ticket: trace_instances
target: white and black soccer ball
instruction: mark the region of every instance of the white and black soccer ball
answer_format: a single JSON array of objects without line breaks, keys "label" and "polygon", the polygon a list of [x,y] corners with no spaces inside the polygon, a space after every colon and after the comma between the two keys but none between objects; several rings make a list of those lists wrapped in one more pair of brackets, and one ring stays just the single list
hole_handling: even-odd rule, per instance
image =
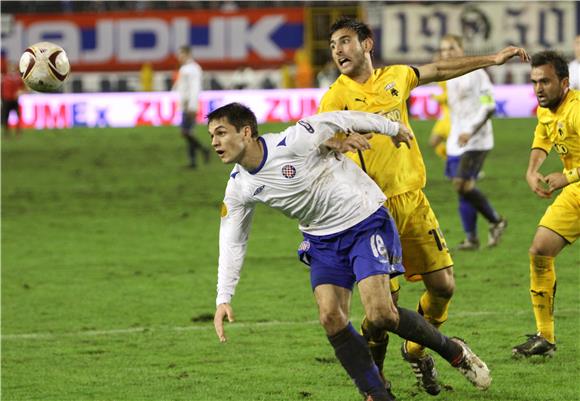
[{"label": "white and black soccer ball", "polygon": [[55,92],[60,89],[70,74],[70,64],[66,53],[62,47],[50,42],[39,42],[28,47],[21,56],[19,64],[19,68],[21,76],[25,84],[32,89],[39,92]]}]

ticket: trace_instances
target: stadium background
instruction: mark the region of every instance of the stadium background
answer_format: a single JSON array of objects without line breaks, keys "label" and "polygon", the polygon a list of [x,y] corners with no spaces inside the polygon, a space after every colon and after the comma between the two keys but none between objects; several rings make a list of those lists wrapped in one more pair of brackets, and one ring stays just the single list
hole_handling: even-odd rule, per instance
[{"label": "stadium background", "polygon": [[[573,39],[580,31],[579,2],[267,2],[129,2],[20,2],[2,1],[2,63],[17,60],[26,45],[46,39],[63,45],[71,59],[73,73],[62,94],[25,94],[20,98],[25,129],[21,139],[2,138],[2,400],[357,400],[357,393],[336,361],[318,326],[307,273],[295,259],[294,249],[300,240],[294,223],[263,207],[257,211],[244,272],[235,301],[238,322],[227,327],[231,343],[218,345],[211,322],[214,306],[219,206],[230,168],[214,158],[196,171],[184,170],[185,152],[178,131],[179,116],[175,94],[169,92],[176,69],[175,48],[188,42],[206,73],[196,134],[209,143],[201,117],[223,103],[239,99],[257,110],[264,131],[283,129],[289,122],[314,113],[324,88],[316,88],[316,74],[328,59],[327,30],[332,21],[342,14],[364,18],[376,31],[376,65],[396,63],[420,64],[430,61],[439,37],[446,33],[462,33],[470,54],[490,53],[512,43],[533,52],[551,47],[572,58]],[[498,249],[471,254],[455,254],[457,291],[444,332],[465,337],[492,368],[495,383],[487,393],[477,393],[438,358],[438,368],[447,388],[441,400],[567,401],[578,400],[577,379],[580,374],[580,310],[580,256],[577,243],[558,258],[557,333],[559,350],[554,360],[511,361],[508,350],[534,327],[528,292],[527,248],[538,220],[548,203],[532,197],[523,178],[533,130],[536,102],[528,82],[529,66],[516,61],[488,70],[496,86],[497,111],[494,121],[497,144],[487,163],[482,187],[510,219],[510,227]],[[427,192],[450,244],[458,243],[462,235],[454,197],[442,173],[443,165],[425,145],[439,107],[428,96],[438,88],[430,86],[414,90],[411,101],[412,122],[428,169]],[[393,338],[386,367],[400,399],[423,401],[434,398],[414,391],[412,374],[398,357],[398,338]],[[419,285],[403,285],[400,303],[411,308],[422,291]],[[297,87],[298,65],[311,61],[312,85]],[[557,171],[562,165],[553,154],[546,164],[546,171]],[[361,311],[357,298],[353,302],[353,323],[360,323]],[[152,80],[143,79],[143,66],[150,63]]]},{"label": "stadium background", "polygon": [[[200,100],[199,123],[205,114],[228,101],[244,101],[257,110],[261,122],[295,120],[313,113],[324,90],[306,91],[287,89],[317,87],[316,75],[329,59],[327,31],[330,25],[341,14],[367,19],[376,36],[376,65],[399,63],[418,64],[429,62],[441,36],[448,32],[462,34],[468,54],[486,54],[509,45],[523,46],[531,53],[547,48],[559,50],[571,59],[573,55],[573,41],[578,29],[579,2],[486,2],[480,3],[278,2],[266,8],[259,2],[85,2],[64,1],[60,2],[2,2],[2,60],[17,61],[27,44],[49,39],[67,50],[73,72],[64,90],[70,97],[22,96],[23,126],[40,128],[86,126],[174,125],[180,123],[176,95],[169,92],[177,67],[175,52],[180,45],[191,44],[195,59],[204,67],[204,93]],[[498,117],[527,117],[535,114],[535,100],[529,87],[497,87]],[[526,84],[528,80],[528,65],[512,62],[504,66],[488,69],[495,85]],[[438,89],[434,86],[416,90],[411,99],[411,114],[417,118],[429,118],[439,114],[438,104],[428,96]],[[245,88],[244,93],[229,93],[210,90]],[[281,92],[259,92],[261,88],[279,88]],[[143,90],[165,92],[146,95],[135,93]],[[78,97],[77,93],[93,93]],[[251,94],[248,89],[259,90]]]}]

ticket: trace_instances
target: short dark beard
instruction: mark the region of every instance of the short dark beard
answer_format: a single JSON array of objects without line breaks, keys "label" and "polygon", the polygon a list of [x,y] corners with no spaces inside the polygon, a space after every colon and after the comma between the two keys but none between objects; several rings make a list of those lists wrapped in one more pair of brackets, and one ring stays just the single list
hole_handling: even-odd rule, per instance
[{"label": "short dark beard", "polygon": [[561,103],[566,96],[568,92],[567,88],[566,90],[564,90],[561,96],[549,102],[549,104],[540,107],[542,107],[547,108],[551,110],[555,110]]}]

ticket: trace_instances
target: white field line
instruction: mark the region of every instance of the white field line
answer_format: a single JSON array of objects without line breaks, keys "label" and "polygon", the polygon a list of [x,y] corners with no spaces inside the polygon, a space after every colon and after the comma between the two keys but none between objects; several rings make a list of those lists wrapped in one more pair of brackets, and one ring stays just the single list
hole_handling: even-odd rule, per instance
[{"label": "white field line", "polygon": [[[182,326],[170,327],[166,326],[150,327],[137,327],[121,329],[99,330],[93,330],[59,333],[34,333],[4,334],[0,335],[2,340],[50,340],[70,337],[122,335],[127,334],[170,331],[199,331],[214,330],[213,325],[209,324],[198,324],[190,326]],[[277,321],[255,322],[237,322],[234,324],[227,324],[227,330],[279,326],[296,326],[315,325],[319,324],[318,320],[312,320],[308,321]],[[524,315],[533,312],[530,310],[522,310],[518,311],[469,311],[452,313],[452,318],[459,317],[498,316],[507,315]],[[571,313],[580,315],[580,309],[569,309],[557,310],[556,315],[566,314]]]}]

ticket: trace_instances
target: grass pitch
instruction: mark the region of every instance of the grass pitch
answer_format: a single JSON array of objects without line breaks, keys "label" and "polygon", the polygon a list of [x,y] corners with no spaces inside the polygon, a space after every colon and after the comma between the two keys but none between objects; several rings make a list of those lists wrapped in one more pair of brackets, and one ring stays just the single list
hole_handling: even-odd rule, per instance
[{"label": "grass pitch", "polygon": [[[230,169],[215,157],[196,171],[187,170],[184,146],[176,128],[138,128],[132,129],[83,129],[25,132],[21,139],[2,142],[2,400],[98,401],[257,400],[359,400],[359,395],[336,360],[319,324],[306,270],[297,260],[295,250],[301,239],[296,222],[262,206],[257,209],[242,278],[233,304],[238,321],[226,326],[229,343],[219,344],[213,329],[219,209]],[[580,307],[580,247],[575,243],[557,258],[558,290],[556,301],[556,331],[559,346],[555,358],[514,361],[509,354],[512,346],[524,340],[523,334],[535,331],[528,291],[528,248],[538,222],[549,202],[535,197],[528,188],[524,177],[535,120],[495,120],[496,147],[487,159],[481,187],[497,209],[509,219],[509,227],[499,248],[472,253],[454,253],[457,288],[443,332],[464,338],[492,369],[494,381],[488,392],[478,392],[440,358],[435,357],[441,378],[449,388],[436,399],[449,401],[486,400],[511,401],[570,401],[579,399],[577,379],[580,375]],[[450,247],[463,239],[455,195],[443,174],[443,165],[425,145],[432,122],[413,122],[426,162],[429,180],[426,190]],[[410,368],[399,356],[400,340],[392,335],[386,368],[399,400],[436,400],[416,390]],[[400,304],[414,309],[423,285],[403,283]],[[352,316],[358,326],[363,313],[355,293]],[[543,170],[547,172],[562,169],[559,160],[552,156]],[[480,219],[480,235],[485,240],[487,223]],[[204,126],[199,126],[198,135],[209,143]],[[282,125],[270,125],[261,131],[278,131]]]}]

